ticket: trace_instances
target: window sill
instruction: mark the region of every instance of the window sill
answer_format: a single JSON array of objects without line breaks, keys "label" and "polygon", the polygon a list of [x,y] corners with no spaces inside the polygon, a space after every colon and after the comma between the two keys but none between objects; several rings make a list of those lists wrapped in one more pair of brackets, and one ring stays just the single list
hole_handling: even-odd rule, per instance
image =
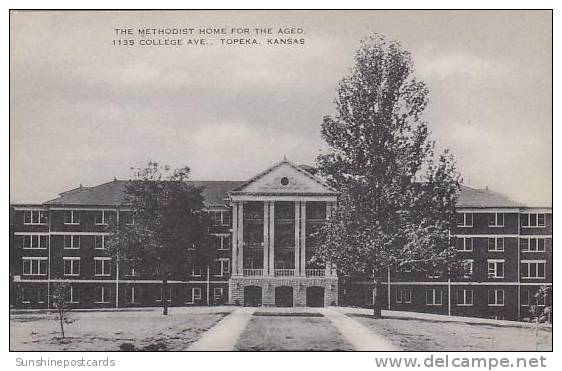
[{"label": "window sill", "polygon": [[110,274],[94,274],[95,277],[109,277],[112,275]]},{"label": "window sill", "polygon": [[65,277],[78,277],[81,275],[79,274],[64,274]]},{"label": "window sill", "polygon": [[96,226],[108,226],[108,223],[95,223]]},{"label": "window sill", "polygon": [[430,304],[426,303],[427,306],[441,306],[444,304]]},{"label": "window sill", "polygon": [[82,223],[63,223],[63,225],[79,225]]},{"label": "window sill", "polygon": [[24,247],[21,249],[26,250],[47,250],[47,247]]},{"label": "window sill", "polygon": [[462,307],[470,307],[474,305],[475,304],[457,304],[457,306]]},{"label": "window sill", "polygon": [[534,280],[540,279],[544,280],[546,278],[544,277],[521,277],[521,279]]},{"label": "window sill", "polygon": [[504,307],[504,304],[488,304],[489,307]]},{"label": "window sill", "polygon": [[32,226],[41,225],[49,225],[46,223],[23,223],[23,225],[34,225]]}]

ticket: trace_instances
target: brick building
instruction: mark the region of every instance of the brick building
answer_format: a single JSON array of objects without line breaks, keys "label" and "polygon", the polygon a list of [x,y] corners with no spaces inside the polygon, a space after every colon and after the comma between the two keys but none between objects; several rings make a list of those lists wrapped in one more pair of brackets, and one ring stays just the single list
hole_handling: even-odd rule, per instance
[{"label": "brick building", "polygon": [[[218,255],[212,264],[204,266],[193,265],[185,274],[170,282],[168,298],[171,306],[221,304],[279,306],[372,305],[372,283],[367,279],[338,278],[333,266],[318,266],[313,260],[315,245],[312,233],[330,214],[339,193],[306,170],[284,159],[246,182],[226,181],[193,181],[193,185],[202,187],[206,206],[213,222],[211,230]],[[538,287],[552,284],[552,210],[548,208],[528,208],[494,192],[463,187],[458,203],[459,221],[454,231],[457,247],[472,268],[472,273],[453,282],[438,272],[389,271],[385,284],[385,306],[390,309],[423,311],[446,314],[516,319],[525,317]],[[44,308],[50,305],[49,293],[55,282],[67,281],[72,285],[67,300],[77,307],[127,307],[160,305],[162,298],[160,281],[142,277],[125,264],[114,262],[103,247],[108,223],[134,223],[131,212],[124,202],[126,181],[114,180],[96,187],[80,187],[60,194],[59,198],[40,204],[12,204],[10,219],[10,258],[13,304],[20,307]]]}]

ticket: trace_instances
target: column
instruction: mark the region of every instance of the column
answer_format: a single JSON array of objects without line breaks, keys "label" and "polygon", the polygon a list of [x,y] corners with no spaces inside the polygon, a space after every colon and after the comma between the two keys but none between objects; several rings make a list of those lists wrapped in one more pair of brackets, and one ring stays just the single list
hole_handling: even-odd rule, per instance
[{"label": "column", "polygon": [[295,200],[294,207],[295,210],[294,215],[294,222],[295,226],[294,231],[295,236],[294,240],[295,245],[294,250],[294,271],[295,276],[301,276],[300,261],[300,202]]},{"label": "column", "polygon": [[233,202],[232,221],[232,239],[231,237],[232,245],[232,275],[239,275],[238,268],[238,202]]},{"label": "column", "polygon": [[238,207],[238,259],[237,263],[238,267],[238,271],[240,275],[243,275],[243,224],[244,226],[243,219],[243,203],[241,200]]},{"label": "column", "polygon": [[274,219],[274,213],[275,205],[274,201],[270,201],[269,206],[269,275],[274,276],[274,254],[275,256],[274,249],[274,232],[275,228]]},{"label": "column", "polygon": [[264,201],[263,204],[264,208],[263,219],[263,275],[268,275],[269,271],[269,256],[270,252],[269,239],[269,213],[270,201]]},{"label": "column", "polygon": [[300,224],[301,222],[300,230],[300,234],[301,242],[300,240],[301,260],[300,266],[301,268],[301,275],[306,276],[306,201],[302,201],[300,204],[301,211],[300,212]]}]

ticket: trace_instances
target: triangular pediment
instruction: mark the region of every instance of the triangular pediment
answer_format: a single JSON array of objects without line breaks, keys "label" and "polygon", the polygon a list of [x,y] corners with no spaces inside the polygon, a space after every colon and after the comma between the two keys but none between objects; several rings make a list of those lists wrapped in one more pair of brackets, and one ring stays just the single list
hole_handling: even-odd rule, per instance
[{"label": "triangular pediment", "polygon": [[266,193],[289,194],[337,194],[335,190],[310,173],[287,160],[283,160],[261,173],[257,175],[230,193],[239,193],[243,194],[247,193],[254,194]]}]

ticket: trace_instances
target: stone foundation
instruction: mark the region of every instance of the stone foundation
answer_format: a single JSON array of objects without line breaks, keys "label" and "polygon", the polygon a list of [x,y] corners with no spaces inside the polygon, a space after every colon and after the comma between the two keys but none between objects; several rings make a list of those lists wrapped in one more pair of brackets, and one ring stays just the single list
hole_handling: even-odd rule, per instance
[{"label": "stone foundation", "polygon": [[233,276],[229,281],[229,303],[235,305],[245,305],[244,291],[247,286],[256,286],[261,288],[261,305],[265,307],[272,307],[276,306],[275,299],[275,289],[279,287],[291,287],[293,296],[293,307],[302,307],[307,306],[307,290],[312,287],[320,287],[324,289],[323,306],[338,305],[338,281],[337,277],[253,277]]}]

